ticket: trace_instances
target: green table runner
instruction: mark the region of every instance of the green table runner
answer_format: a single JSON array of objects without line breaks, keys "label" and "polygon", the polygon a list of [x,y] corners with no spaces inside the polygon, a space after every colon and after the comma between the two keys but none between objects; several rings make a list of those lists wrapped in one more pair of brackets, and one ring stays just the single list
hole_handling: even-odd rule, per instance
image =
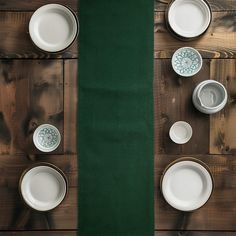
[{"label": "green table runner", "polygon": [[81,0],[79,11],[80,15],[79,60],[79,86],[78,131],[79,195],[79,236],[148,236],[154,234],[154,214],[153,197],[154,193],[153,174],[153,0]]}]

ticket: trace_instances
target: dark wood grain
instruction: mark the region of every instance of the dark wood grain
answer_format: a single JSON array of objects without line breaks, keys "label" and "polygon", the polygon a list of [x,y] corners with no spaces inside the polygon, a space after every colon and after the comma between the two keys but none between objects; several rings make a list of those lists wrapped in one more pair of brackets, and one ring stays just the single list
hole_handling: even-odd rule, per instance
[{"label": "dark wood grain", "polygon": [[29,22],[32,12],[0,12],[0,37],[1,41],[0,48],[0,58],[77,58],[77,39],[71,47],[62,53],[53,54],[49,54],[39,50],[33,44],[30,38],[28,31],[28,26]]},{"label": "dark wood grain", "polygon": [[166,166],[170,163],[183,155],[160,155],[156,154],[155,157],[155,229],[162,230],[229,230],[236,230],[235,218],[236,214],[236,207],[235,203],[236,193],[236,156],[232,155],[225,156],[221,155],[194,155],[194,157],[204,161],[210,168],[213,175],[215,187],[211,197],[207,204],[198,210],[191,212],[181,212],[174,209],[165,202],[160,191],[160,178]]},{"label": "dark wood grain", "polygon": [[[25,155],[8,156],[0,155],[0,170],[1,174],[0,181],[0,193],[1,211],[5,213],[0,215],[0,230],[31,230],[35,229],[39,230],[50,229],[77,229],[77,188],[78,184],[77,167],[77,156],[63,155],[39,156],[34,161],[27,159]],[[69,187],[68,193],[66,198],[59,207],[47,213],[41,213],[29,210],[25,205],[20,197],[18,186],[19,179],[22,172],[33,164],[41,162],[48,162],[57,166],[63,170],[68,179]]]},{"label": "dark wood grain", "polygon": [[[207,0],[209,3],[211,7],[212,11],[227,11],[236,10],[236,4],[235,0]],[[156,0],[154,1],[155,7],[155,11],[165,11],[166,8],[168,4],[171,0]]]},{"label": "dark wood grain", "polygon": [[164,18],[164,12],[155,12],[154,47],[154,58],[171,58],[175,50],[180,47],[187,46],[193,47],[199,50],[203,57],[204,58],[236,58],[236,20],[236,11],[229,11],[227,12],[213,12],[213,20],[211,25],[208,31],[200,38],[194,41],[188,42],[183,42],[177,39],[170,34],[167,29]]},{"label": "dark wood grain", "polygon": [[76,141],[76,134],[77,122],[76,118],[77,112],[77,84],[78,76],[77,69],[78,61],[74,59],[72,60],[65,60],[64,69],[64,81],[65,79],[64,88],[64,152],[67,153],[75,153],[77,152]]},{"label": "dark wood grain", "polygon": [[236,234],[236,232],[231,232],[213,231],[156,231],[155,234],[155,236],[235,236]]},{"label": "dark wood grain", "polygon": [[[32,140],[32,135],[35,128],[39,125],[45,123],[49,123],[55,125],[60,131],[63,137],[63,62],[60,60],[44,60],[46,61],[35,60],[31,61],[27,60],[2,60],[0,63],[0,96],[1,100],[0,107],[0,127],[4,127],[0,131],[0,154],[20,153],[33,154],[39,153],[34,146]],[[59,153],[63,153],[63,138],[60,147],[54,152]]]},{"label": "dark wood grain", "polygon": [[[171,64],[171,60],[167,59],[165,60],[155,60],[155,75],[154,80],[155,102],[155,145],[157,153],[168,154],[189,154],[208,153],[209,145],[209,116],[202,114],[196,110],[192,103],[192,93],[196,85],[202,81],[210,77],[210,64],[209,60],[205,60],[202,69],[199,74],[191,78],[180,78],[173,70]],[[169,137],[169,129],[173,123],[180,120],[183,120],[189,123],[193,129],[193,135],[191,141],[184,145],[178,145],[172,142]]]},{"label": "dark wood grain", "polygon": [[58,1],[50,0],[42,0],[26,1],[10,0],[4,1],[6,0],[0,0],[0,11],[31,11],[35,10],[41,6],[47,4],[55,3],[65,5],[71,8],[75,11],[79,10],[78,9],[78,1],[76,0],[56,0]]},{"label": "dark wood grain", "polygon": [[236,124],[235,120],[236,114],[236,106],[235,102],[236,98],[236,60],[229,59],[227,60],[212,60],[211,67],[211,78],[219,81],[223,83],[227,89],[229,98],[228,97],[228,102],[224,110],[216,114],[211,116],[210,129],[210,154],[236,154]]},{"label": "dark wood grain", "polygon": [[22,231],[24,232],[17,231],[9,232],[3,231],[5,232],[0,232],[0,236],[33,236],[31,235],[36,236],[74,236],[78,235],[76,231],[68,231],[70,230],[64,231],[56,231],[50,230],[52,231]]}]

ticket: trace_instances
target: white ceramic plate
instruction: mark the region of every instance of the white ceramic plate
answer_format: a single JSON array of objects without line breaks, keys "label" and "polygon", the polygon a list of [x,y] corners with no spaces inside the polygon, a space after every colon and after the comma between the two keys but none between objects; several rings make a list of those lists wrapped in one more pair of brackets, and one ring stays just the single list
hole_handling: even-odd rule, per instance
[{"label": "white ceramic plate", "polygon": [[55,126],[48,124],[42,124],[44,125],[40,125],[34,132],[33,137],[34,146],[35,144],[36,148],[43,152],[51,152],[55,150],[60,144],[61,140],[61,136],[59,131]]},{"label": "white ceramic plate", "polygon": [[64,178],[61,173],[60,173],[55,169],[51,167],[41,165],[43,166],[38,166],[31,169],[24,174],[21,180],[20,186],[20,190],[23,198],[26,203],[32,208],[39,211],[48,211],[56,207],[61,203],[64,198],[66,194],[67,188],[66,182]]},{"label": "white ceramic plate", "polygon": [[213,188],[213,181],[211,176],[207,169],[199,163],[192,161],[188,161],[184,160],[186,161],[181,161],[174,164],[169,167],[164,174],[161,185],[162,187],[162,192],[165,199],[171,206],[179,210],[184,211],[192,211],[197,209],[203,206],[207,202],[211,195]]},{"label": "white ceramic plate", "polygon": [[191,38],[199,36],[206,31],[211,21],[211,11],[209,7],[205,1],[203,0],[175,0],[171,5],[168,12],[168,22],[172,30],[177,34],[182,37],[189,38]]},{"label": "white ceramic plate", "polygon": [[181,121],[177,121],[179,122],[175,122],[171,127],[169,131],[169,135],[172,141],[178,144],[182,144],[186,143],[191,139],[192,135],[192,128],[187,122]]},{"label": "white ceramic plate", "polygon": [[70,46],[76,37],[79,29],[78,22],[73,12],[66,7],[58,4],[48,4],[41,7],[35,11],[30,20],[29,25],[29,33],[32,40],[36,46],[45,51],[50,52],[58,52],[63,50]]}]

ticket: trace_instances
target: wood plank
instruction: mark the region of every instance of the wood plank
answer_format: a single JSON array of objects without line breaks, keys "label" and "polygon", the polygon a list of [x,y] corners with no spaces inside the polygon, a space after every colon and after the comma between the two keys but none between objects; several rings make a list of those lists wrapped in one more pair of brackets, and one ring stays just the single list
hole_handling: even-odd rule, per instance
[{"label": "wood plank", "polygon": [[[24,155],[6,156],[0,155],[0,169],[1,173],[0,180],[0,195],[1,211],[5,213],[0,215],[0,230],[31,230],[62,229],[77,229],[77,188],[78,184],[77,167],[77,156],[60,155],[56,156],[41,156],[33,162],[25,157]],[[68,194],[62,204],[55,209],[47,213],[42,213],[29,210],[20,197],[18,189],[18,183],[21,173],[31,165],[40,162],[48,162],[54,164],[63,170],[68,179],[69,187]]]},{"label": "wood plank", "polygon": [[28,31],[28,26],[29,22],[32,12],[0,12],[0,36],[1,40],[0,49],[0,58],[77,58],[77,39],[69,49],[62,53],[50,54],[41,51],[34,46],[30,38]]},{"label": "wood plank", "polygon": [[[210,4],[212,11],[227,11],[236,10],[236,2],[233,0],[208,0],[209,5]],[[155,7],[155,11],[165,11],[167,6],[167,4],[172,0],[156,0],[154,1]]]},{"label": "wood plank", "polygon": [[213,231],[156,231],[155,234],[155,236],[235,236],[236,234],[236,232],[231,232]]},{"label": "wood plank", "polygon": [[68,188],[67,196],[59,206],[53,210],[49,212],[39,212],[31,210],[23,203],[18,193],[18,189],[0,188],[1,193],[0,197],[1,207],[1,211],[5,213],[0,215],[0,230],[61,230],[68,229],[77,230],[77,200],[77,188]]},{"label": "wood plank", "polygon": [[77,60],[73,59],[74,60],[65,60],[64,69],[64,81],[65,79],[64,86],[64,152],[72,154],[77,152],[76,136],[77,122],[77,118],[76,120],[77,114],[77,79],[78,81],[77,67],[78,63]]},{"label": "wood plank", "polygon": [[[39,60],[13,60],[2,60],[0,63],[0,117],[0,127],[4,127],[0,131],[0,154],[21,153],[33,154],[40,153],[34,146],[32,140],[33,131],[39,124],[48,123],[55,125],[60,131],[63,138],[63,64],[62,60],[47,60],[43,61]],[[63,153],[63,140],[61,146],[53,153]]]},{"label": "wood plank", "polygon": [[[0,0],[0,11],[33,11],[40,7],[41,6],[46,4],[55,3],[55,1],[53,0],[35,0],[30,2],[30,3],[27,1],[9,0],[5,1],[6,0]],[[76,0],[57,0],[56,3],[59,4],[65,5],[71,8],[75,11],[79,10],[78,9],[78,1]]]},{"label": "wood plank", "polygon": [[236,156],[232,155],[225,156],[217,155],[209,155],[193,156],[205,162],[209,166],[214,178],[214,190],[212,196],[205,206],[193,212],[181,212],[174,209],[166,203],[160,191],[160,179],[165,167],[170,163],[183,155],[156,155],[155,156],[155,230],[205,230],[236,231],[236,226],[235,222],[236,208],[235,202],[236,194],[236,174],[235,170],[236,166]]},{"label": "wood plank", "polygon": [[171,58],[175,50],[179,48],[179,47],[188,46],[198,49],[204,58],[236,58],[236,11],[230,11],[228,12],[217,12],[213,13],[213,20],[211,25],[208,31],[200,38],[194,41],[188,42],[183,42],[173,37],[167,30],[164,18],[164,13],[160,12],[155,12],[154,47],[154,58]]},{"label": "wood plank", "polygon": [[[202,81],[202,80],[209,79],[210,75],[209,66],[210,64],[208,60],[204,60],[203,67],[201,71],[195,76],[189,79],[187,78],[179,78],[173,70],[169,58],[164,60],[155,60],[154,95],[155,93],[155,143],[156,153],[165,154],[181,154],[185,155],[190,154],[201,154],[208,153],[209,145],[209,116],[201,113],[196,110],[192,103],[192,93],[196,85]],[[178,145],[172,142],[169,137],[169,129],[173,123],[180,120],[190,123],[193,129],[193,135],[191,140],[186,145]]]},{"label": "wood plank", "polygon": [[18,231],[8,232],[6,231],[0,232],[0,236],[33,236],[31,235],[38,236],[76,236],[77,234],[77,232],[75,231],[55,231],[49,230],[51,231]]},{"label": "wood plank", "polygon": [[235,133],[236,125],[235,121],[236,113],[236,106],[235,102],[236,96],[235,98],[236,92],[236,78],[235,74],[236,70],[236,60],[232,60],[212,60],[211,65],[211,78],[219,81],[223,83],[227,89],[229,98],[228,97],[228,102],[226,106],[222,111],[211,116],[210,123],[210,154],[236,154],[236,131]]},{"label": "wood plank", "polygon": [[12,188],[17,188],[19,179],[22,172],[30,166],[36,163],[44,162],[48,162],[53,164],[57,166],[64,171],[68,178],[69,186],[72,187],[78,187],[77,160],[77,155],[43,155],[37,156],[35,160],[32,161],[23,154],[18,154],[16,155],[0,155],[0,174],[1,172],[0,181],[0,187],[3,188],[7,187]]}]

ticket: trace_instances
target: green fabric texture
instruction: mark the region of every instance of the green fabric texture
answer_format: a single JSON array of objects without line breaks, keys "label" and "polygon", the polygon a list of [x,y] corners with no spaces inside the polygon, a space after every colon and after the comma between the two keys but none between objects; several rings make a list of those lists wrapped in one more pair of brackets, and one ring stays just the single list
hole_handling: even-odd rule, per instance
[{"label": "green fabric texture", "polygon": [[80,29],[79,44],[79,89],[78,122],[79,203],[79,220],[78,224],[80,236],[148,236],[154,234],[154,216],[153,133],[153,0],[81,0],[79,10]]}]

